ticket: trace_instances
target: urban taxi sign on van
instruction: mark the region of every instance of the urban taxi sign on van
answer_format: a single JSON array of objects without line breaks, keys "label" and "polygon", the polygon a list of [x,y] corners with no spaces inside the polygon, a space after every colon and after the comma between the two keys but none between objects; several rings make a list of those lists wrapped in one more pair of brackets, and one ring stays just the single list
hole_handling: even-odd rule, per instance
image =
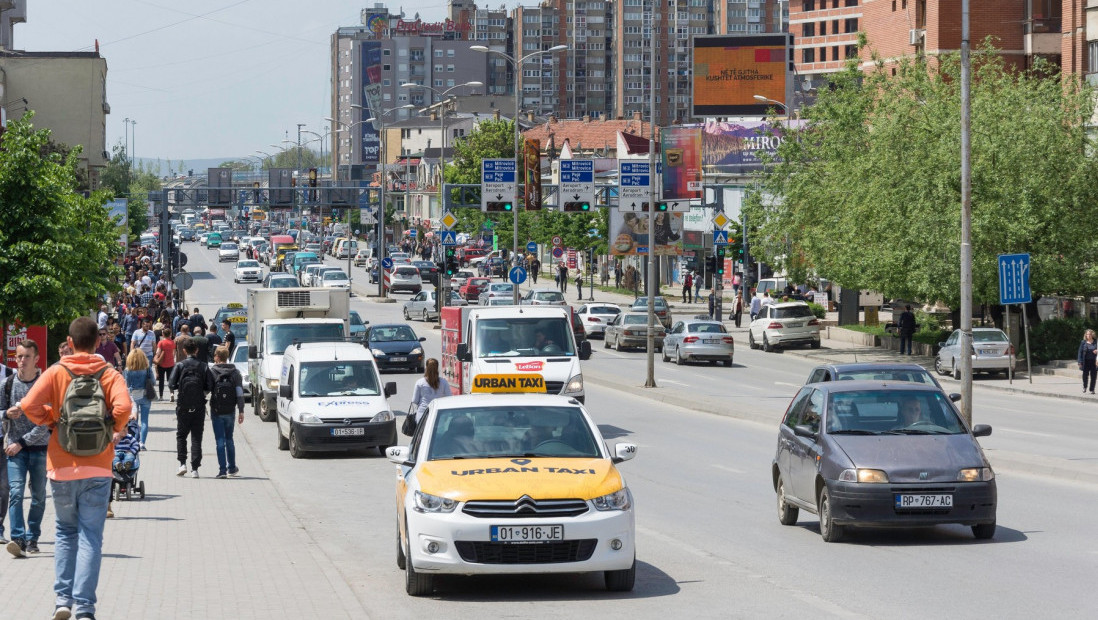
[{"label": "urban taxi sign on van", "polygon": [[518,375],[496,374],[491,375],[481,374],[473,378],[472,392],[479,393],[523,393],[527,392],[546,393],[546,384],[544,379],[541,375],[529,374]]}]

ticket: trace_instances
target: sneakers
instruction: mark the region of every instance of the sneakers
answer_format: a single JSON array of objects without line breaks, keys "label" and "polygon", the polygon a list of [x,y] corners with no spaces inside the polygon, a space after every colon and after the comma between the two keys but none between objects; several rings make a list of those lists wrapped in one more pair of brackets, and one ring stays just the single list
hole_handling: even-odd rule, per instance
[{"label": "sneakers", "polygon": [[94,614],[90,612],[82,612],[76,616],[76,620],[96,620]]},{"label": "sneakers", "polygon": [[228,470],[228,477],[233,478],[237,478],[240,476],[238,467],[233,469]]},{"label": "sneakers", "polygon": [[106,515],[107,518],[114,518],[115,515],[112,508],[110,504],[109,503],[108,508]]},{"label": "sneakers", "polygon": [[7,551],[17,558],[23,558],[27,557],[26,550],[26,544],[24,541],[17,539],[13,539],[6,546]]},{"label": "sneakers", "polygon": [[71,617],[71,608],[67,606],[57,606],[53,615],[51,618],[53,620],[69,620]]},{"label": "sneakers", "polygon": [[190,474],[190,478],[195,479],[200,478],[199,473],[197,469],[193,470]]},{"label": "sneakers", "polygon": [[27,543],[26,550],[27,553],[36,554],[41,552],[38,546],[37,541],[32,540]]},{"label": "sneakers", "polygon": [[220,473],[215,476],[215,479],[226,479],[228,478],[227,474],[223,473]]},{"label": "sneakers", "polygon": [[144,443],[141,443],[139,446],[139,450],[142,451],[146,451],[146,447]]},{"label": "sneakers", "polygon": [[0,545],[6,545],[9,541],[1,535],[0,536]]},{"label": "sneakers", "polygon": [[176,475],[181,477],[186,475],[187,473],[187,467],[185,464],[181,464],[178,469]]}]

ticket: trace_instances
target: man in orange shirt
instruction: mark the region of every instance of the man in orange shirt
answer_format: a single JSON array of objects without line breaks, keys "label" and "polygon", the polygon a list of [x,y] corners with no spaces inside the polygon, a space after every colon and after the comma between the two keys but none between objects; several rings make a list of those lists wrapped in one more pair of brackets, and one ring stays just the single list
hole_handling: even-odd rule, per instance
[{"label": "man in orange shirt", "polygon": [[[74,456],[61,447],[57,432],[52,432],[47,451],[47,476],[50,480],[56,515],[55,578],[54,588],[56,595],[54,620],[65,620],[71,617],[75,606],[76,618],[95,620],[96,591],[100,570],[103,533],[112,482],[113,443],[94,456]],[[132,405],[124,377],[94,353],[98,334],[98,325],[91,317],[80,317],[70,324],[67,342],[74,352],[46,370],[23,399],[6,413],[14,418],[24,414],[32,422],[55,429],[60,417],[66,391],[72,379],[66,369],[77,375],[93,374],[105,368],[100,380],[107,406],[113,416],[114,443],[122,436],[130,414]]]}]

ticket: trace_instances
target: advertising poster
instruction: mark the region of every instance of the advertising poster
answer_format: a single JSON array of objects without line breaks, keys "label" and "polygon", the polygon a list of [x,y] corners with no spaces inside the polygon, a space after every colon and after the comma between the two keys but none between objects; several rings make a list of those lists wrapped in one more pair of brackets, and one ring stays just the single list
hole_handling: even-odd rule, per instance
[{"label": "advertising poster", "polygon": [[693,40],[693,113],[694,117],[719,116],[763,116],[773,109],[774,104],[760,101],[753,98],[758,95],[785,105],[791,82],[788,78],[789,64],[789,50],[792,46],[792,35],[786,33],[771,34],[695,36]]},{"label": "advertising poster", "polygon": [[[609,220],[610,253],[615,256],[638,255],[646,255],[649,241],[648,228],[648,213],[622,211],[618,209],[609,209]],[[661,212],[655,214],[655,236],[655,255],[676,256],[683,254],[683,212]]]},{"label": "advertising poster", "polygon": [[47,329],[43,326],[25,326],[18,323],[6,325],[4,330],[5,342],[5,365],[12,368],[16,368],[16,347],[22,342],[27,339],[33,340],[38,346],[40,355],[38,367],[44,372],[47,365]]},{"label": "advertising poster", "polygon": [[[363,104],[368,110],[362,111],[366,118],[378,118],[383,111],[381,93],[382,80],[381,75],[381,42],[363,41],[360,45],[362,69]],[[362,122],[361,126],[362,162],[367,165],[379,163],[381,146],[379,129],[380,123],[370,123]]]},{"label": "advertising poster", "polygon": [[542,208],[542,183],[541,160],[540,141],[535,139],[525,139],[523,143],[524,163],[524,202],[526,210],[538,210]]},{"label": "advertising poster", "polygon": [[678,127],[661,129],[662,195],[663,200],[701,200],[703,186],[702,175],[702,128]]},{"label": "advertising poster", "polygon": [[118,218],[118,225],[121,231],[119,241],[122,246],[126,247],[128,243],[128,199],[123,198],[109,201],[105,205],[111,218]]},{"label": "advertising poster", "polygon": [[[709,121],[702,126],[703,140],[702,158],[705,169],[726,172],[747,172],[760,169],[762,165],[759,155],[764,152],[771,156],[776,155],[778,147],[784,139],[780,128],[773,128],[763,121],[747,121],[723,122]],[[785,121],[784,125],[794,128],[801,128],[804,124],[804,120]]]}]

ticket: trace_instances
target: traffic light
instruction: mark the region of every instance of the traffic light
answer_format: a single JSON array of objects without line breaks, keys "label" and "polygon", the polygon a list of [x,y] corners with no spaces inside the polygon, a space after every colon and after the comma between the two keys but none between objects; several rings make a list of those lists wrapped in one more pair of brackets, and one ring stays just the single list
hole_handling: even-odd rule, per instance
[{"label": "traffic light", "polygon": [[451,277],[457,273],[458,269],[458,262],[456,258],[456,249],[452,246],[445,246],[444,263],[443,267],[446,276]]},{"label": "traffic light", "polygon": [[[668,202],[657,202],[656,205],[655,212],[668,212]],[[646,202],[642,204],[642,212],[648,212],[651,203]]]},{"label": "traffic light", "polygon": [[723,245],[716,248],[716,255],[715,259],[716,263],[714,271],[715,275],[719,278],[723,278],[724,268],[725,249]]},{"label": "traffic light", "polygon": [[569,202],[563,202],[563,212],[588,212],[591,208],[591,204],[586,201],[573,201]]},{"label": "traffic light", "polygon": [[487,202],[484,212],[496,212],[511,213],[514,207],[513,202],[508,200],[509,201],[491,201]]},{"label": "traffic light", "polygon": [[318,170],[314,167],[309,169],[308,180],[309,178],[309,187],[317,187],[318,174]]}]

